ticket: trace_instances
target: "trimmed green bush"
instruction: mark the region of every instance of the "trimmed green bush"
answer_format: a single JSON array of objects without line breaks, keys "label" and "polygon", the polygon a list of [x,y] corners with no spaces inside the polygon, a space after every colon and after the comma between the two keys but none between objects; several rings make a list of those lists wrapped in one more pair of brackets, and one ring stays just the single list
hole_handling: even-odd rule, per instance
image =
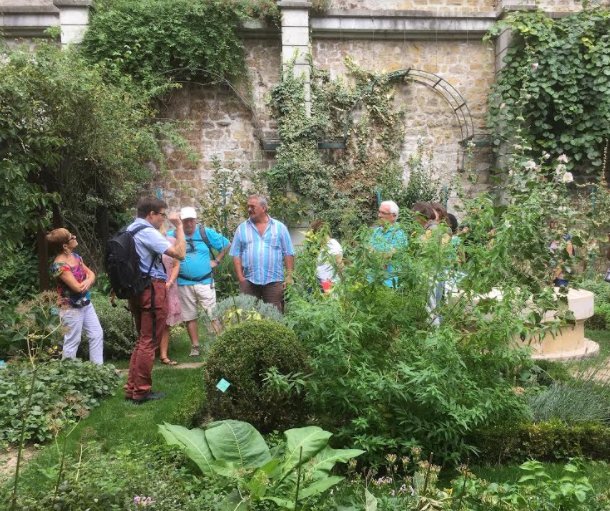
[{"label": "trimmed green bush", "polygon": [[[266,320],[249,320],[232,327],[221,334],[211,348],[204,375],[209,411],[214,419],[235,419],[249,422],[264,433],[277,429],[286,429],[296,425],[302,425],[306,417],[305,394],[292,386],[284,392],[278,392],[265,383],[266,374],[274,367],[276,373],[287,376],[307,372],[308,367],[306,354],[292,330],[278,323]],[[224,394],[216,388],[217,383],[223,378],[232,384]]]},{"label": "trimmed green bush", "polygon": [[588,422],[570,425],[558,420],[548,422],[519,424],[512,426],[497,427],[479,431],[470,440],[478,452],[478,458],[472,461],[478,464],[485,463],[518,463],[531,459],[553,462],[567,460],[573,457],[581,457],[600,460],[610,460],[610,427],[598,422]]},{"label": "trimmed green bush", "polygon": [[[108,297],[100,294],[93,295],[93,302],[104,333],[104,356],[106,360],[110,360],[129,359],[137,339],[137,335],[134,322],[130,312],[123,306],[127,303],[117,299],[117,307],[112,307]],[[81,350],[83,345],[85,343],[81,343]]]}]

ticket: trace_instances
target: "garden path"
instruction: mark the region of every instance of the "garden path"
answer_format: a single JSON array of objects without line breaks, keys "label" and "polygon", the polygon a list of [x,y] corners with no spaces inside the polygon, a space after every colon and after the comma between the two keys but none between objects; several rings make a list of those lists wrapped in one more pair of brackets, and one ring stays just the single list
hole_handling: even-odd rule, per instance
[{"label": "garden path", "polygon": [[[203,367],[204,363],[202,362],[187,362],[183,363],[179,363],[174,366],[156,366],[152,369],[154,370],[162,368],[181,369],[191,369]],[[117,373],[123,376],[128,373],[128,368],[123,369],[117,369]]]},{"label": "garden path", "polygon": [[[18,454],[18,448],[9,447],[6,451],[0,451],[0,484],[3,484],[10,476],[14,475]],[[24,462],[26,462],[34,456],[38,452],[38,448],[33,446],[27,446],[23,448],[22,457],[22,468]]]}]

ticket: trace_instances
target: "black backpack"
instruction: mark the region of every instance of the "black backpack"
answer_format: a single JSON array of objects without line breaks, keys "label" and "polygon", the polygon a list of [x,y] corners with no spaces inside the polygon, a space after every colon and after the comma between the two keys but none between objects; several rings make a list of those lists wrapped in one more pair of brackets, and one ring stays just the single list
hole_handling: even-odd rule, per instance
[{"label": "black backpack", "polygon": [[109,240],[106,247],[105,264],[106,271],[110,281],[112,289],[117,297],[123,299],[131,298],[139,294],[151,284],[150,272],[155,260],[154,257],[146,275],[141,273],[140,266],[140,258],[136,250],[134,236],[143,229],[151,227],[146,225],[139,225],[129,232],[126,226]]}]

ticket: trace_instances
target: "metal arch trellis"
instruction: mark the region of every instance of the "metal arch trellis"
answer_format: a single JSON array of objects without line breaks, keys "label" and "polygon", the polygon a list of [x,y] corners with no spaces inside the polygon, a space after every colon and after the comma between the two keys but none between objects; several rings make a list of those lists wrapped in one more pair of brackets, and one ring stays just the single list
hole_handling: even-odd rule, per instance
[{"label": "metal arch trellis", "polygon": [[[474,139],[474,123],[467,102],[457,89],[439,75],[411,68],[398,70],[375,78],[371,83],[368,93],[372,92],[377,84],[382,80],[386,80],[391,82],[395,82],[400,80],[417,82],[430,88],[442,97],[452,110],[458,122],[460,128],[461,136],[459,143],[462,148],[459,165],[463,166],[465,148],[466,144]],[[347,113],[344,134],[344,138],[347,139],[347,135],[349,120],[353,112],[358,106],[364,95],[364,93],[355,103],[351,110]]]}]

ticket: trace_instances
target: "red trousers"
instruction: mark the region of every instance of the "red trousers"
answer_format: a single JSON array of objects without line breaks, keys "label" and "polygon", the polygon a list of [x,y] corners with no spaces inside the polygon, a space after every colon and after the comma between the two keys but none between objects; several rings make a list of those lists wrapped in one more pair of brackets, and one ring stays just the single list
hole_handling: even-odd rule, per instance
[{"label": "red trousers", "polygon": [[[155,356],[155,351],[159,344],[166,325],[167,312],[166,289],[165,281],[153,280],[152,284],[139,295],[129,301],[131,310],[134,317],[139,337],[133,351],[130,361],[127,384],[124,386],[126,399],[141,399],[152,390],[152,372]],[[156,334],[153,341],[153,321]],[[153,289],[154,291],[154,306],[153,303]]]}]

